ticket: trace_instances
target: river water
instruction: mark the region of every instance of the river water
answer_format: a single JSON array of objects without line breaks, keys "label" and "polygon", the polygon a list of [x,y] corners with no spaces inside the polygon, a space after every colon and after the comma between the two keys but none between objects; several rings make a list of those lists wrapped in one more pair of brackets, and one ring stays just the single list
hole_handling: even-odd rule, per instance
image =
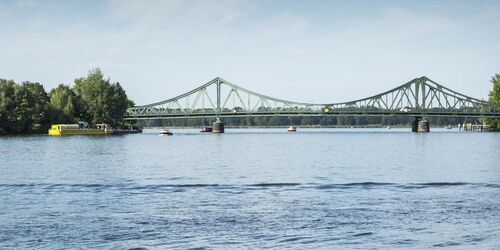
[{"label": "river water", "polygon": [[461,132],[434,128],[427,134],[410,133],[408,129],[299,129],[298,133],[287,133],[285,129],[228,129],[223,135],[205,134],[190,129],[173,129],[174,136],[160,136],[152,129],[146,133],[118,136],[69,136],[65,137],[33,136],[0,137],[0,249],[132,249],[136,248],[151,249],[229,249],[282,248],[305,249],[356,249],[379,248],[421,249],[438,246],[479,249],[500,249],[500,133]]}]

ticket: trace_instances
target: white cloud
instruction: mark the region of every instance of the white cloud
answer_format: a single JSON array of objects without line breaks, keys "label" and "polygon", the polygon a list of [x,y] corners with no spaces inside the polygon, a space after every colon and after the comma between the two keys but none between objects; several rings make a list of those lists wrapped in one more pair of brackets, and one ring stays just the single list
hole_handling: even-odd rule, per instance
[{"label": "white cloud", "polygon": [[[306,81],[310,87],[315,86],[319,89],[342,89],[346,100],[362,95],[353,84],[363,79],[367,82],[391,75],[392,79],[384,83],[373,83],[378,86],[377,91],[367,88],[367,94],[372,94],[430,70],[451,72],[466,54],[453,53],[454,45],[467,45],[466,41],[455,42],[451,37],[466,35],[469,31],[498,23],[498,13],[491,8],[485,8],[467,15],[456,16],[448,14],[435,16],[430,13],[402,8],[377,8],[366,14],[354,13],[346,20],[333,16],[318,18],[296,8],[270,6],[269,2],[198,0],[146,1],[110,0],[81,13],[70,4],[61,9],[53,6],[43,6],[44,10],[31,10],[34,15],[19,11],[20,7],[10,6],[9,15],[25,16],[30,18],[8,18],[10,23],[0,22],[0,31],[9,39],[0,39],[0,68],[7,73],[14,72],[11,78],[24,77],[16,80],[34,80],[46,83],[48,87],[61,82],[70,82],[77,76],[84,74],[89,68],[98,66],[114,80],[121,81],[138,103],[145,103],[149,100],[158,100],[166,96],[161,91],[183,91],[178,86],[179,82],[191,84],[185,90],[216,76],[221,76],[237,83],[241,83],[252,89],[280,97],[305,101],[313,100],[323,102],[331,101],[328,93],[321,93],[323,97],[314,97],[317,93],[313,91],[310,97],[294,90],[287,90],[294,93],[280,93],[284,87]],[[443,49],[436,43],[428,41],[439,38],[447,47]],[[67,19],[63,14],[72,11],[79,14]],[[150,88],[160,89],[152,94]],[[482,47],[494,47],[490,43]],[[342,84],[353,86],[346,89]],[[491,34],[498,37],[492,29]],[[439,56],[431,54],[438,52]]]},{"label": "white cloud", "polygon": [[446,17],[439,17],[422,14],[399,8],[390,8],[383,11],[374,18],[361,18],[342,29],[334,33],[338,40],[342,43],[355,44],[369,46],[377,45],[387,43],[399,43],[427,37],[437,34],[446,34],[459,31],[462,25],[460,21],[450,19]]},{"label": "white cloud", "polygon": [[252,10],[254,5],[252,2],[240,0],[174,0],[170,1],[154,0],[145,1],[125,0],[109,0],[109,14],[117,21],[121,21],[145,29],[171,27],[177,25],[185,26],[186,25],[202,25],[208,22],[223,23],[232,21]]},{"label": "white cloud", "polygon": [[39,3],[35,0],[16,0],[16,4],[18,7],[29,8],[33,8],[37,6],[38,4]]}]

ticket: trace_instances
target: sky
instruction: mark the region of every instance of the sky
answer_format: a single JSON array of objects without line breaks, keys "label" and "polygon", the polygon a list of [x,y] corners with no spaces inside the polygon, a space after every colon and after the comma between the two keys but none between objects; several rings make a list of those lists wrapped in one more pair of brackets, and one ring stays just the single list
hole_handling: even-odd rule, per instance
[{"label": "sky", "polygon": [[348,101],[377,94],[421,76],[426,76],[454,90],[473,97],[486,98],[493,85],[489,82],[492,75],[500,72],[500,1],[404,1],[329,1],[180,0],[70,0],[66,1],[0,0],[0,78],[43,83],[47,91],[61,83],[72,85],[75,78],[85,76],[90,69],[98,67],[114,82],[119,82],[136,104],[147,104],[170,98],[188,91],[216,77],[220,77],[246,88],[267,95],[293,101],[323,103]]}]

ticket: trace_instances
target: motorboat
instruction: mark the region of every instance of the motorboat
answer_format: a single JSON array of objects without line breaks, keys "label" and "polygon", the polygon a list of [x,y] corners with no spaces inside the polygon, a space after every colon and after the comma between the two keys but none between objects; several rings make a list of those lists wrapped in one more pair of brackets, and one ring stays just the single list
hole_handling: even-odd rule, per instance
[{"label": "motorboat", "polygon": [[159,131],[160,135],[172,135],[174,134],[167,129],[169,128],[164,128]]},{"label": "motorboat", "polygon": [[291,125],[288,129],[288,132],[296,132],[297,131],[296,127],[292,126]]},{"label": "motorboat", "polygon": [[200,132],[211,132],[214,130],[212,129],[214,128],[210,127],[203,126],[200,130]]}]

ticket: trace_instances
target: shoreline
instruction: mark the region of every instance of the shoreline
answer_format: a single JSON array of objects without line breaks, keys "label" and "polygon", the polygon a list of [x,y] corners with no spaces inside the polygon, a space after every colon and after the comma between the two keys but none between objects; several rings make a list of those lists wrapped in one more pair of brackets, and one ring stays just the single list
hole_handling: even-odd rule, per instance
[{"label": "shoreline", "polygon": [[[350,128],[354,129],[367,128],[376,128],[380,129],[389,128],[389,129],[396,128],[406,128],[411,129],[411,126],[407,125],[393,125],[389,126],[373,125],[334,125],[330,126],[324,125],[304,125],[295,127],[302,128],[316,128],[321,129],[328,128],[341,129]],[[226,126],[226,129],[283,129],[289,127],[288,125],[283,125],[279,126]],[[147,129],[157,129],[164,128],[164,126],[157,127],[143,127],[133,131],[125,130],[118,130],[117,132],[109,135],[117,135],[137,133],[142,133],[142,130]],[[49,135],[46,133],[20,133],[18,134],[0,134],[0,137],[15,136],[45,135]],[[167,126],[168,128],[173,129],[200,129],[201,126]],[[496,129],[485,130],[481,132],[500,132],[500,128]],[[444,126],[431,126],[431,128],[447,128]],[[452,130],[458,128],[457,126],[452,126]]]}]

